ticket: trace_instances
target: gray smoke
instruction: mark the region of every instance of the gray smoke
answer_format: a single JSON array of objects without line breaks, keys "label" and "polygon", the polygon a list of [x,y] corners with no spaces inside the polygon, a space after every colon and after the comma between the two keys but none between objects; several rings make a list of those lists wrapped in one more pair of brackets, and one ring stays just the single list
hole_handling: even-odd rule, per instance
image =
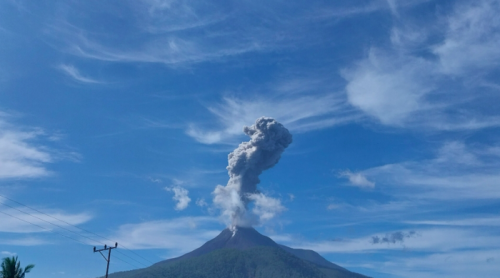
[{"label": "gray smoke", "polygon": [[[239,147],[229,154],[227,170],[230,178],[226,186],[218,185],[213,192],[214,196],[214,204],[218,206],[222,211],[223,217],[233,226],[249,226],[258,223],[257,217],[264,218],[257,212],[266,210],[267,220],[270,215],[274,216],[273,212],[277,213],[284,210],[278,200],[265,196],[257,190],[257,186],[260,182],[259,176],[263,171],[272,167],[277,164],[283,152],[292,141],[292,136],[284,126],[272,118],[265,117],[261,117],[250,127],[245,127],[243,131],[246,135],[250,136],[251,140],[240,144]],[[256,207],[252,213],[247,211],[249,202],[257,200]]]},{"label": "gray smoke", "polygon": [[401,231],[391,233],[381,237],[377,236],[373,236],[371,242],[373,244],[380,244],[384,243],[389,244],[403,243],[405,239],[410,238],[416,236],[416,232],[414,231],[410,231],[406,233]]}]

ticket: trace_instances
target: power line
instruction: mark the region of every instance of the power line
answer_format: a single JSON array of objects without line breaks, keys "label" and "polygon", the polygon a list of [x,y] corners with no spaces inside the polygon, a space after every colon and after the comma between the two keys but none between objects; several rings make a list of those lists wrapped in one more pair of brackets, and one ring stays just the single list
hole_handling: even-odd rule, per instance
[{"label": "power line", "polygon": [[[0,204],[7,207],[8,207],[23,213],[30,216],[38,219],[45,222],[70,232],[93,241],[97,242],[102,244],[102,243],[96,240],[81,234],[77,233],[59,225],[53,223],[44,219],[29,213],[21,210],[12,206],[2,203]],[[87,244],[86,242],[85,244]]]},{"label": "power line", "polygon": [[50,229],[47,228],[31,222],[20,218],[13,215],[7,213],[3,211],[0,211],[0,213],[1,213],[19,220],[30,224],[40,228],[46,231],[48,231],[65,237],[80,243],[86,245],[88,244],[76,239],[61,233],[59,233]]},{"label": "power line", "polygon": [[[66,221],[45,213],[37,209],[33,208],[18,201],[12,199],[0,194],[0,197],[16,203],[20,205],[28,208],[42,214],[54,219],[62,222],[68,225],[78,229],[94,235],[100,238],[108,240],[113,241],[113,240],[95,233],[91,231],[81,228],[70,223]],[[127,250],[132,253],[146,261],[152,264],[154,264],[154,262],[152,262],[141,255],[137,253],[132,250],[127,248],[122,244],[121,243],[121,247],[126,250]],[[101,244],[105,244],[103,243],[93,239],[90,239]],[[121,252],[117,250],[120,254],[121,253],[126,256],[128,256]],[[46,221],[47,222],[57,226],[57,225],[50,222]],[[30,214],[22,211],[21,212],[28,214]],[[6,204],[0,203],[1,204],[5,205]],[[74,233],[76,232],[70,231]],[[144,263],[138,262],[142,264]]]},{"label": "power line", "polygon": [[[57,232],[53,230],[39,225],[26,220],[10,214],[3,211],[0,211],[0,213],[30,224],[37,227],[42,229],[43,230],[62,236],[77,242],[84,245],[88,245],[88,244],[79,240],[69,236],[62,233]],[[135,268],[139,268],[139,267],[135,265],[121,259],[117,257],[120,261],[124,262],[134,267]]]},{"label": "power line", "polygon": [[[90,240],[101,244],[104,245],[106,244],[82,234],[76,232],[46,220],[34,215],[27,212],[21,210],[12,206],[2,203],[1,204],[1,205],[6,206],[13,209],[45,222],[50,224],[67,231],[72,233]],[[125,256],[133,260],[142,265],[146,265],[145,264],[121,252],[118,252]]]}]

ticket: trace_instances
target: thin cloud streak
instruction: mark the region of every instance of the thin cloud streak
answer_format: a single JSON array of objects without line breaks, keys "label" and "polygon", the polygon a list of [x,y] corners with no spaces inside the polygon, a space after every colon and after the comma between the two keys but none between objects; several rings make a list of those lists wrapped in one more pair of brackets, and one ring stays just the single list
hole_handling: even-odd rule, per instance
[{"label": "thin cloud streak", "polygon": [[[366,58],[344,69],[341,74],[347,80],[346,91],[349,103],[384,125],[397,127],[444,131],[481,129],[500,126],[500,115],[496,113],[485,114],[481,109],[481,100],[491,89],[477,84],[473,81],[476,76],[486,76],[494,70],[500,56],[500,20],[494,16],[500,12],[500,6],[497,1],[483,0],[472,3],[466,2],[455,5],[455,9],[444,22],[443,28],[437,29],[427,23],[410,29],[411,21],[406,25],[404,21],[394,27],[390,38],[392,45],[384,49],[372,47]],[[444,38],[429,48],[429,38],[439,36]],[[453,100],[442,96],[451,93],[451,87],[455,91]],[[421,55],[423,49],[429,49],[431,55]]]},{"label": "thin cloud streak", "polygon": [[140,249],[167,249],[171,251],[171,255],[179,255],[197,248],[207,241],[220,233],[220,229],[213,229],[205,228],[211,224],[219,223],[218,218],[202,217],[184,217],[165,220],[152,221],[133,224],[129,224],[121,225],[115,233],[109,237],[125,244],[127,248],[135,250]]},{"label": "thin cloud streak", "polygon": [[439,61],[440,69],[443,73],[455,76],[467,75],[474,70],[479,70],[483,71],[498,67],[500,58],[500,18],[497,16],[500,11],[500,3],[495,0],[483,0],[481,1],[467,2],[457,5],[452,14],[448,19],[446,32],[446,36],[443,42],[433,48],[433,53],[439,57]]},{"label": "thin cloud streak", "polygon": [[206,107],[216,118],[220,124],[221,128],[213,130],[200,129],[197,125],[192,125],[187,129],[187,134],[202,143],[209,144],[224,142],[242,134],[242,127],[247,126],[252,124],[256,118],[263,116],[272,117],[284,124],[290,130],[295,133],[307,132],[313,130],[322,129],[355,121],[360,118],[359,114],[354,113],[346,104],[341,95],[333,94],[318,94],[314,95],[294,94],[290,96],[278,94],[273,97],[264,97],[248,100],[232,97],[225,97],[221,103]]},{"label": "thin cloud streak", "polygon": [[471,218],[451,220],[429,220],[409,221],[405,221],[404,223],[414,225],[439,226],[461,226],[468,227],[466,226],[476,227],[480,226],[489,227],[493,227],[500,226],[500,217],[480,217],[476,218]]},{"label": "thin cloud streak", "polygon": [[441,147],[434,159],[415,162],[404,162],[396,164],[390,164],[365,170],[360,173],[377,182],[384,192],[397,196],[437,200],[494,199],[500,198],[500,190],[498,183],[500,176],[496,170],[500,164],[500,158],[494,153],[488,152],[496,146],[488,146],[480,148],[472,148],[459,142],[448,142]]},{"label": "thin cloud streak", "polygon": [[500,266],[498,263],[499,255],[497,249],[491,248],[479,250],[465,250],[449,252],[443,252],[435,253],[418,257],[413,256],[409,258],[395,257],[383,264],[374,266],[382,273],[388,273],[400,277],[416,278],[425,277],[434,278],[451,277],[489,277],[493,273],[498,273],[500,270]]},{"label": "thin cloud streak", "polygon": [[91,83],[96,84],[103,83],[103,82],[87,77],[83,76],[77,68],[72,65],[62,64],[57,67],[62,71],[62,72],[71,77],[77,81],[84,83]]},{"label": "thin cloud streak", "polygon": [[0,111],[0,180],[17,179],[29,179],[46,177],[55,174],[47,168],[48,164],[63,160],[67,160],[77,162],[81,161],[81,156],[78,152],[49,148],[49,144],[60,140],[60,135],[56,133],[51,134],[38,127],[28,127],[22,126],[14,122],[15,116]]},{"label": "thin cloud streak", "polygon": [[[130,3],[131,17],[137,20],[130,28],[129,33],[133,33],[142,40],[123,42],[120,36],[101,36],[97,33],[78,27],[79,23],[74,24],[65,18],[59,18],[53,23],[47,26],[45,32],[51,44],[60,51],[72,54],[79,57],[104,61],[131,63],[159,63],[174,67],[180,67],[203,62],[218,62],[230,57],[252,52],[266,52],[278,48],[289,47],[290,41],[294,39],[296,30],[285,24],[285,20],[277,20],[284,16],[273,13],[266,16],[269,20],[275,22],[272,26],[290,34],[286,36],[277,37],[274,28],[267,26],[263,28],[250,23],[249,15],[245,13],[241,15],[233,14],[226,5],[200,2],[192,3],[185,1],[164,2],[160,1],[139,1]],[[228,15],[239,24],[226,25],[223,21]],[[253,10],[261,7],[250,5]],[[201,32],[192,29],[204,29]]]},{"label": "thin cloud streak", "polygon": [[[77,225],[85,223],[89,221],[93,218],[89,213],[70,214],[65,212],[53,212],[46,215],[41,213],[28,211],[25,209],[17,207],[15,208],[5,208],[0,204],[1,209],[0,210],[0,220],[2,224],[0,227],[0,232],[9,233],[25,234],[30,233],[44,233],[60,229],[59,227],[70,228],[69,222],[72,225]],[[21,212],[26,210],[29,214]],[[60,219],[61,221],[55,220],[54,218]],[[53,223],[57,225],[49,224]]]},{"label": "thin cloud streak", "polygon": [[142,20],[139,23],[145,31],[155,34],[162,33],[168,33],[182,31],[204,27],[223,21],[227,18],[227,14],[221,11],[215,10],[213,3],[199,1],[196,6],[191,6],[189,1],[175,1],[144,0],[133,3],[137,8],[138,14]]},{"label": "thin cloud streak", "polygon": [[471,229],[445,228],[429,228],[416,230],[411,236],[407,237],[402,241],[373,244],[373,237],[384,237],[401,231],[391,231],[381,234],[373,234],[357,238],[344,239],[333,241],[322,241],[314,242],[295,240],[291,242],[293,248],[311,249],[323,254],[334,253],[355,253],[396,251],[406,249],[436,253],[468,249],[472,248],[477,249],[488,249],[496,247],[500,247],[500,237],[483,231]]},{"label": "thin cloud streak", "polygon": [[0,244],[6,245],[17,246],[37,246],[51,244],[51,242],[39,238],[31,237],[24,237],[22,238],[14,238],[10,239],[6,238],[0,239]]},{"label": "thin cloud streak", "polygon": [[315,11],[313,18],[339,18],[339,19],[352,17],[357,16],[362,16],[373,13],[378,12],[389,12],[393,15],[399,14],[398,9],[408,9],[412,7],[416,6],[420,4],[432,1],[433,0],[410,0],[406,1],[386,0],[372,0],[367,3],[363,3],[363,5],[360,5],[348,7],[336,7],[333,9],[326,9],[324,8],[320,11]]},{"label": "thin cloud streak", "polygon": [[45,168],[45,165],[54,161],[54,156],[46,148],[34,142],[44,134],[40,129],[22,130],[15,128],[4,120],[4,115],[0,114],[0,179],[27,178],[33,178],[49,176],[51,172]]}]

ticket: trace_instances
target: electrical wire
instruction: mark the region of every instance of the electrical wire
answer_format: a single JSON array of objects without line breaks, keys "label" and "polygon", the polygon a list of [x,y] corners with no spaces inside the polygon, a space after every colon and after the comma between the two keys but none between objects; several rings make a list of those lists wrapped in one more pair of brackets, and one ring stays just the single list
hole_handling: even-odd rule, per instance
[{"label": "electrical wire", "polygon": [[[61,226],[51,222],[19,209],[4,203],[0,203],[2,205],[18,211],[25,214],[45,222],[72,233],[103,245],[105,245],[105,243],[99,241],[77,232],[73,231]],[[74,238],[45,227],[41,226],[20,218],[4,212],[0,211],[2,213],[9,216],[14,218],[25,222],[40,228],[47,231],[60,235],[85,245],[88,245],[88,243],[83,242]],[[147,265],[119,250],[115,250],[120,254],[138,263],[143,266],[147,266]],[[39,212],[45,215],[68,224],[76,228],[77,227],[63,220],[53,217],[38,210],[29,207],[25,205],[24,206]],[[122,261],[131,265],[136,268],[140,268],[140,267],[125,261],[115,256],[118,259]],[[13,200],[0,195],[0,196],[13,201]],[[137,256],[138,255],[143,258],[143,257],[138,254],[134,252]],[[22,203],[15,201],[20,204]],[[91,233],[97,235],[97,234],[90,232]]]},{"label": "electrical wire", "polygon": [[[3,211],[0,211],[0,213],[11,217],[16,219],[27,223],[42,229],[43,230],[62,236],[77,242],[84,245],[88,245],[88,244],[79,240],[69,236],[62,233],[57,232],[53,230],[39,225],[26,220],[10,214]],[[115,258],[132,266],[135,268],[141,268],[137,266],[120,258],[115,256],[114,258]]]},{"label": "electrical wire", "polygon": [[[45,213],[39,210],[26,205],[18,201],[12,199],[0,194],[0,197],[28,208],[51,218],[62,222],[68,225],[83,231],[94,235],[100,238],[112,241],[114,241],[106,237],[100,235],[93,232],[76,226],[68,222]],[[132,253],[146,261],[152,264],[154,264],[155,263],[145,258],[139,254],[128,248],[122,244],[120,244],[120,247]],[[90,240],[92,240],[101,244],[105,244],[103,243],[93,239]],[[59,226],[50,222],[46,221],[47,222],[59,227],[63,228]],[[30,214],[22,211],[21,212],[28,214]],[[41,219],[37,217],[39,219],[44,221],[46,220]],[[6,204],[0,203],[1,204],[5,205]],[[88,237],[84,236],[85,237],[89,239]],[[68,229],[62,228],[66,230]],[[76,232],[70,231],[74,233]],[[138,262],[142,264],[144,263]],[[37,216],[32,216],[35,217]]]},{"label": "electrical wire", "polygon": [[[39,225],[26,220],[15,216],[5,212],[1,211],[0,212],[0,213],[30,224],[37,227],[49,232],[62,236],[77,242],[84,245],[88,245],[88,244],[79,240],[69,236],[62,233],[57,232],[53,230]],[[141,268],[137,266],[120,258],[115,256],[114,258],[115,258],[132,266],[135,268]]]}]

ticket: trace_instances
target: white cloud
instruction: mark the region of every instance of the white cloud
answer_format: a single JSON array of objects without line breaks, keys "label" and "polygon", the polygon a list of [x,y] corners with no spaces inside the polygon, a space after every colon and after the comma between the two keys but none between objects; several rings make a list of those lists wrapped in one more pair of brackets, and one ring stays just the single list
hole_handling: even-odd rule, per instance
[{"label": "white cloud", "polygon": [[[360,118],[358,114],[352,112],[346,105],[345,101],[341,95],[337,94],[310,94],[300,93],[284,95],[275,90],[275,95],[266,97],[258,97],[251,99],[244,99],[233,97],[225,97],[221,103],[207,107],[208,109],[217,119],[221,127],[210,130],[202,129],[192,124],[186,133],[198,141],[207,144],[220,143],[232,138],[243,134],[243,127],[253,124],[257,118],[264,116],[273,117],[285,126],[289,130],[296,133],[325,128],[350,122]],[[317,88],[309,88],[312,90],[317,90]],[[285,89],[281,87],[280,90]]]},{"label": "white cloud", "polygon": [[22,130],[11,125],[4,120],[4,115],[0,114],[0,179],[21,178],[31,178],[48,176],[52,173],[45,168],[45,164],[50,163],[54,161],[54,155],[49,152],[46,148],[36,143],[37,139],[43,135],[42,131],[38,129]]},{"label": "white cloud", "polygon": [[252,212],[259,217],[260,225],[270,220],[287,209],[282,205],[280,200],[270,197],[266,196],[260,192],[256,194],[251,194],[247,197],[254,202]]},{"label": "white cloud", "polygon": [[[297,248],[310,249],[323,254],[330,253],[362,253],[371,252],[400,251],[404,249],[421,252],[422,251],[436,253],[468,249],[488,249],[500,247],[500,236],[483,231],[471,229],[445,228],[429,228],[416,230],[414,235],[405,237],[401,240],[390,242],[374,244],[374,237],[384,237],[389,234],[393,234],[401,231],[390,231],[383,233],[378,233],[356,238],[345,239],[333,241],[324,241],[312,242],[296,240],[292,243],[292,247]],[[410,233],[405,232],[406,235]]]},{"label": "white cloud", "polygon": [[167,33],[200,28],[223,21],[227,17],[226,13],[214,9],[213,3],[206,1],[199,1],[194,5],[188,1],[180,0],[176,1],[166,0],[145,0],[136,2],[137,10],[141,20],[140,25],[147,31],[151,33]]},{"label": "white cloud", "polygon": [[489,146],[477,146],[473,148],[458,142],[448,142],[441,147],[434,159],[419,161],[412,161],[385,165],[365,170],[360,173],[378,182],[378,188],[385,192],[396,196],[429,199],[453,200],[472,199],[500,199],[500,175],[497,170],[500,165],[500,158],[487,151],[493,148]]},{"label": "white cloud", "polygon": [[200,207],[207,207],[208,205],[208,204],[205,200],[204,198],[198,198],[196,201],[196,205]]},{"label": "white cloud", "polygon": [[6,256],[10,257],[15,256],[18,254],[7,251],[3,251],[1,252],[0,253],[2,256]]},{"label": "white cloud", "polygon": [[[60,227],[66,228],[71,226],[68,223],[72,225],[78,225],[87,222],[92,219],[92,216],[86,213],[72,214],[57,211],[46,213],[50,216],[38,212],[30,211],[24,208],[16,207],[14,208],[7,208],[0,210],[0,221],[2,224],[0,227],[0,232],[11,233],[42,233],[60,229]],[[55,220],[54,218],[60,219],[61,221]],[[22,211],[28,212],[29,214],[21,212]],[[49,223],[51,223],[58,225],[56,226]]]},{"label": "white cloud", "polygon": [[154,63],[162,63],[173,66],[183,64],[198,63],[213,60],[219,60],[227,56],[232,56],[241,54],[246,52],[257,51],[260,47],[257,45],[242,45],[239,47],[230,47],[213,50],[209,49],[201,42],[193,41],[175,37],[163,38],[150,41],[146,43],[137,49],[118,49],[95,42],[83,36],[72,39],[79,44],[71,44],[70,53],[80,57],[113,62],[131,62]]},{"label": "white cloud", "polygon": [[85,83],[103,83],[101,82],[96,80],[82,75],[77,68],[72,65],[70,65],[62,64],[58,66],[59,69],[67,75],[80,82]]},{"label": "white cloud", "polygon": [[355,186],[363,188],[373,188],[375,187],[375,183],[371,181],[370,181],[361,173],[354,173],[350,171],[344,171],[340,173],[341,178],[342,177],[346,177],[349,181],[352,186]]},{"label": "white cloud", "polygon": [[[358,5],[354,1],[351,6],[345,7],[340,7],[339,3],[335,3],[334,8],[328,9],[322,8],[321,10],[316,12],[316,17],[322,18],[326,17],[343,18],[356,16],[360,16],[373,13],[375,12],[388,11],[394,15],[398,15],[398,9],[407,8],[411,8],[415,6],[433,0],[407,0],[403,1],[389,0],[384,1],[376,0],[367,1],[362,5]],[[350,4],[351,2],[345,2]]]},{"label": "white cloud", "polygon": [[478,159],[476,154],[475,154],[470,150],[467,147],[463,142],[456,141],[452,141],[444,144],[439,150],[436,159],[433,161],[436,163],[453,163],[467,165],[476,165],[480,163]]},{"label": "white cloud", "polygon": [[396,16],[400,15],[398,13],[397,0],[386,0],[388,5],[390,9],[392,14]]},{"label": "white cloud", "polygon": [[494,277],[500,270],[500,264],[497,263],[500,257],[497,249],[474,250],[468,250],[449,252],[439,252],[418,257],[416,256],[406,257],[395,257],[390,261],[385,262],[383,265],[375,266],[379,272],[387,273],[401,277],[415,278],[424,277],[434,278],[449,277]]},{"label": "white cloud", "polygon": [[484,226],[482,227],[492,226],[490,227],[500,226],[500,217],[481,217],[473,218],[457,219],[449,220],[451,219],[441,220],[429,220],[407,221],[403,222],[405,223],[415,225],[419,225],[442,226],[462,226],[467,227],[465,226],[477,227]]},{"label": "white cloud", "polygon": [[[400,20],[391,33],[391,46],[387,48],[371,48],[366,58],[343,70],[342,74],[348,83],[345,88],[349,103],[385,125],[401,127],[421,128],[435,130],[453,130],[476,129],[500,126],[500,119],[498,111],[488,112],[484,105],[486,97],[494,102],[500,101],[491,91],[496,81],[495,77],[487,78],[495,75],[496,69],[500,62],[500,20],[496,16],[500,11],[500,6],[496,0],[482,0],[471,2],[456,3],[455,10],[444,18],[438,18],[433,21],[414,23],[410,19]],[[443,28],[435,27],[444,22]],[[438,37],[442,38],[438,43],[434,42]],[[493,84],[488,86],[482,84]]]},{"label": "white cloud", "polygon": [[175,187],[170,187],[164,188],[168,191],[173,191],[174,195],[172,199],[176,201],[177,203],[174,209],[179,211],[187,208],[191,200],[188,195],[189,191],[187,189],[183,188],[180,186],[173,186]]},{"label": "white cloud", "polygon": [[[173,67],[182,66],[209,61],[220,61],[229,57],[251,52],[269,51],[279,46],[284,47],[290,46],[287,42],[296,35],[296,31],[286,27],[285,21],[278,20],[277,11],[266,16],[266,12],[261,13],[261,18],[265,17],[273,23],[264,28],[248,22],[252,20],[247,13],[242,13],[238,10],[233,9],[231,5],[206,1],[147,1],[128,1],[130,14],[128,14],[129,24],[125,26],[128,36],[122,36],[109,30],[106,36],[99,36],[99,32],[95,32],[78,27],[85,25],[86,20],[96,20],[92,18],[79,17],[80,22],[76,22],[75,17],[59,18],[46,28],[46,34],[60,50],[80,57],[105,61],[119,62],[160,63]],[[79,12],[78,8],[93,11],[84,3],[68,6],[67,14]],[[116,14],[114,6],[103,4],[100,9],[108,9],[107,16],[124,16]],[[276,30],[280,27],[280,32],[291,32],[290,36],[276,36]],[[248,5],[247,9],[260,9],[258,5]],[[231,18],[232,24],[227,24],[226,18]],[[137,39],[127,40],[124,37]]]},{"label": "white cloud", "polygon": [[50,244],[51,242],[38,238],[32,237],[22,237],[24,238],[20,238],[12,239],[4,238],[0,239],[0,244],[4,245],[21,246],[34,246]]},{"label": "white cloud", "polygon": [[330,204],[327,206],[328,211],[329,210],[333,210],[336,209],[340,207],[340,205],[336,204],[332,204],[334,203]]},{"label": "white cloud", "polygon": [[465,2],[458,5],[451,16],[447,20],[446,36],[443,42],[437,45],[433,48],[433,52],[439,57],[440,68],[445,74],[458,75],[468,74],[472,71],[489,69],[500,66],[500,19],[498,15],[500,12],[500,3],[496,0],[482,0],[480,1]]},{"label": "white cloud", "polygon": [[170,249],[175,255],[179,255],[199,247],[207,241],[218,235],[222,231],[205,228],[211,224],[218,223],[218,219],[206,217],[185,217],[166,220],[152,221],[135,224],[129,224],[121,225],[116,233],[110,237],[121,243],[129,249]]},{"label": "white cloud", "polygon": [[154,183],[162,183],[162,180],[161,179],[152,177],[148,177],[149,181],[150,181]]},{"label": "white cloud", "polygon": [[420,110],[425,109],[424,96],[433,89],[432,83],[428,82],[430,81],[433,70],[432,64],[423,59],[419,58],[383,54],[372,48],[367,59],[360,62],[354,67],[343,71],[343,76],[348,82],[346,89],[349,102],[366,113],[380,120],[382,124],[395,125],[400,125],[404,124],[409,116],[413,113]]}]

